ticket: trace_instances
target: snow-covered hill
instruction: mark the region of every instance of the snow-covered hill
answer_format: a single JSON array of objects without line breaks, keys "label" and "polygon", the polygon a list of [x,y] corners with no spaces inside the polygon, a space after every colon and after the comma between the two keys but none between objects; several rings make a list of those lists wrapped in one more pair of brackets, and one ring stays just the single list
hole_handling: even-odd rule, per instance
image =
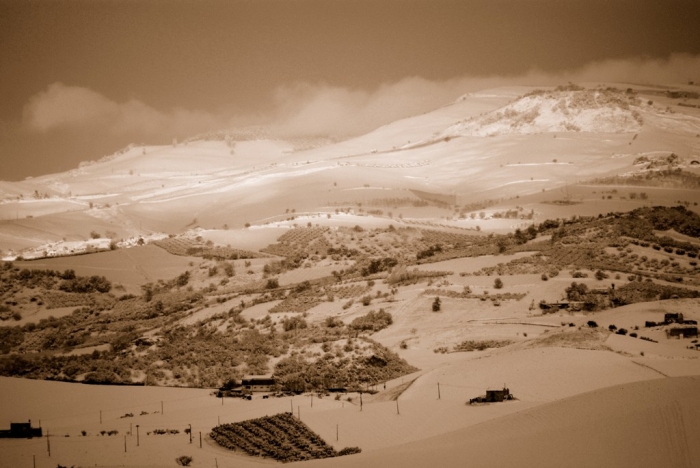
[{"label": "snow-covered hill", "polygon": [[568,86],[549,91],[535,90],[501,108],[458,123],[445,130],[439,137],[472,136],[491,136],[509,134],[529,134],[557,132],[633,133],[639,131],[643,123],[642,110],[648,106],[633,92],[624,92],[613,88],[595,89],[586,89],[575,86]]}]

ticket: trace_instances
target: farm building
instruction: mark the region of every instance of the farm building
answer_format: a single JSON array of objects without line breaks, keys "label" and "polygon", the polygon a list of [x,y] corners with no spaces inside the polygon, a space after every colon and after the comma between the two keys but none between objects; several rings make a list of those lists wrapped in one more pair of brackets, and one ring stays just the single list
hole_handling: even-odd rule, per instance
[{"label": "farm building", "polygon": [[508,399],[512,398],[508,388],[504,387],[503,389],[486,389],[486,402],[501,402]]},{"label": "farm building", "polygon": [[667,336],[669,338],[674,337],[683,338],[698,337],[698,327],[674,327],[666,330]]},{"label": "farm building", "polygon": [[502,389],[486,389],[486,395],[470,399],[469,403],[487,403],[502,402],[507,400],[511,400],[514,398],[507,387],[504,386]]},{"label": "farm building", "polygon": [[242,385],[245,390],[252,392],[269,392],[274,390],[276,385],[276,380],[271,376],[250,376],[242,378]]},{"label": "farm building", "polygon": [[33,428],[31,425],[31,419],[28,423],[10,423],[10,430],[0,430],[0,438],[23,438],[42,437],[43,433],[41,428]]},{"label": "farm building", "polygon": [[684,317],[682,313],[665,313],[664,318],[664,323],[668,324],[673,323],[684,323]]}]

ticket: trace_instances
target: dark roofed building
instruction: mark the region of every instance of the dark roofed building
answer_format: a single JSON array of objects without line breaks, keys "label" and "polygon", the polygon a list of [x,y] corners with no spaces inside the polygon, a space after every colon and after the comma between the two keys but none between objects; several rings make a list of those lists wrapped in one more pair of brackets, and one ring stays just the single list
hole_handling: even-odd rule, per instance
[{"label": "dark roofed building", "polygon": [[667,330],[666,332],[668,337],[688,338],[693,337],[698,337],[698,327],[675,327]]},{"label": "dark roofed building", "polygon": [[31,425],[31,419],[26,423],[10,423],[10,430],[0,430],[0,438],[23,438],[42,437],[43,433],[41,428],[33,428]]},{"label": "dark roofed building", "polygon": [[276,380],[272,376],[266,375],[268,376],[254,376],[244,377],[242,380],[242,386],[247,390],[253,392],[268,392],[273,391],[276,384]]}]

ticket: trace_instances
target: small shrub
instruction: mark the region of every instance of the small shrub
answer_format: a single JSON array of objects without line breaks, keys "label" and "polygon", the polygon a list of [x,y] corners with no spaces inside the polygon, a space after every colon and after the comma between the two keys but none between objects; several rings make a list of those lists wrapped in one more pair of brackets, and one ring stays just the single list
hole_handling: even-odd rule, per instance
[{"label": "small shrub", "polygon": [[588,327],[593,328],[597,328],[598,326],[598,325],[594,320],[593,322],[592,320],[587,322]]},{"label": "small shrub", "polygon": [[435,297],[435,298],[432,304],[432,311],[435,312],[439,312],[441,309],[441,301],[439,297]]},{"label": "small shrub", "polygon": [[495,289],[499,289],[503,288],[503,283],[501,279],[502,278],[496,278],[494,281],[494,287]]},{"label": "small shrub", "polygon": [[189,456],[183,456],[185,455],[176,458],[176,460],[177,464],[181,466],[189,466],[192,461],[193,461],[193,457]]},{"label": "small shrub", "polygon": [[342,456],[354,454],[361,453],[361,449],[358,447],[345,447],[338,452],[338,456]]}]

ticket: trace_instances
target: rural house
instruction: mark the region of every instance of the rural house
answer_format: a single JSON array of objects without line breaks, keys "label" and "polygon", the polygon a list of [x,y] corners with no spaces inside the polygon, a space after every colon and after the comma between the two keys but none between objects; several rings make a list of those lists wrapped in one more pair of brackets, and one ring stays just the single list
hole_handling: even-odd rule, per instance
[{"label": "rural house", "polygon": [[31,419],[26,423],[10,423],[10,430],[0,430],[0,438],[23,438],[42,437],[43,433],[41,428],[33,428],[31,425]]},{"label": "rural house", "polygon": [[273,377],[268,375],[269,376],[254,376],[244,377],[242,380],[242,385],[247,391],[254,392],[268,392],[273,391],[276,385],[276,381]]}]

